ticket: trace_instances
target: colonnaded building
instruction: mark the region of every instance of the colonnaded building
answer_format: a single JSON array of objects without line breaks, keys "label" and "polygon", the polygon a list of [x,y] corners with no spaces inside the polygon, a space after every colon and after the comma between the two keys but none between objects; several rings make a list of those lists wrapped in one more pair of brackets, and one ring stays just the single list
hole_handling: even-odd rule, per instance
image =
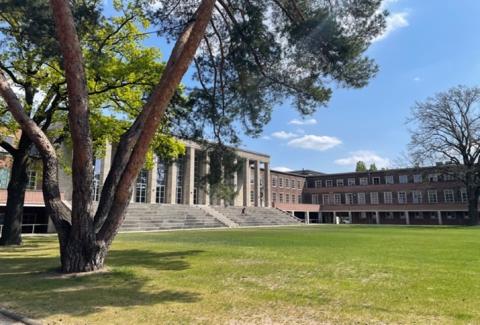
[{"label": "colonnaded building", "polygon": [[[403,224],[408,225],[462,225],[468,222],[467,194],[463,185],[450,175],[442,172],[439,166],[366,172],[355,172],[335,174],[326,174],[310,170],[283,172],[270,170],[270,157],[266,154],[236,148],[238,158],[243,160],[242,169],[234,174],[230,181],[238,195],[229,203],[211,196],[208,186],[200,183],[204,176],[209,173],[210,164],[200,145],[186,141],[186,154],[173,163],[167,164],[156,158],[152,169],[140,171],[122,230],[127,231],[141,231],[169,229],[224,227],[290,225],[305,223]],[[25,202],[23,229],[24,233],[41,233],[54,231],[53,225],[45,214],[41,183],[40,168],[32,168],[28,173],[29,179]],[[12,157],[0,149],[0,227],[3,222]],[[104,159],[95,161],[94,201],[98,201],[100,192],[110,167],[114,149],[108,144]],[[71,177],[62,173],[60,183],[64,202],[67,207],[71,198]]]}]

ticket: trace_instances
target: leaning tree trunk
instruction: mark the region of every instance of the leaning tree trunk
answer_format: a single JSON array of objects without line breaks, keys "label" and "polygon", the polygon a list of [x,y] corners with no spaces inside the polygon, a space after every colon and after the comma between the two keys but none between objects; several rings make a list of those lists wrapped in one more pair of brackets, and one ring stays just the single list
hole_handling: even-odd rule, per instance
[{"label": "leaning tree trunk", "polygon": [[0,239],[0,245],[6,246],[9,245],[19,245],[23,242],[21,237],[25,194],[28,182],[28,176],[27,172],[29,160],[28,150],[29,150],[31,143],[27,136],[22,134],[21,138],[19,142],[19,147],[13,155],[13,162],[11,172],[11,177],[8,185],[6,210],[4,224],[2,231],[2,235]]},{"label": "leaning tree trunk", "polygon": [[469,192],[468,197],[468,205],[469,225],[477,225],[478,223],[478,198],[477,191],[473,189],[472,188]]}]

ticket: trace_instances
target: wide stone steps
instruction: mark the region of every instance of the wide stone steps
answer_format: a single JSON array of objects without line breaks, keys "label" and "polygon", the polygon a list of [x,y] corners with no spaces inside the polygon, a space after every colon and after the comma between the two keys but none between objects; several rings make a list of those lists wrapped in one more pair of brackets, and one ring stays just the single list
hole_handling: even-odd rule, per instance
[{"label": "wide stone steps", "polygon": [[299,220],[282,211],[273,208],[251,207],[247,207],[245,210],[245,214],[242,214],[242,207],[228,207],[214,206],[213,208],[217,211],[241,226],[260,226],[283,225],[291,225],[300,224]]}]

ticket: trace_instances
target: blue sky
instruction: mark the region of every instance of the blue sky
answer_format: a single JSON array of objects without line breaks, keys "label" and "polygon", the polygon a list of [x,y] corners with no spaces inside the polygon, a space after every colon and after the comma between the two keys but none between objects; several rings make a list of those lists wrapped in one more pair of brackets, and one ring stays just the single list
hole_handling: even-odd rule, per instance
[{"label": "blue sky", "polygon": [[[287,105],[276,107],[271,122],[265,126],[263,137],[255,139],[243,137],[243,147],[271,155],[271,167],[279,169],[310,169],[326,172],[340,172],[354,170],[355,161],[362,159],[368,163],[375,162],[378,167],[397,167],[400,156],[407,151],[409,135],[405,121],[415,101],[422,100],[438,92],[460,84],[470,86],[479,85],[480,69],[480,42],[478,37],[480,29],[480,0],[385,0],[384,5],[391,12],[386,33],[368,49],[368,55],[376,60],[380,67],[380,71],[367,87],[358,90],[338,89],[327,107],[319,108],[315,114],[303,121],[295,111]],[[160,47],[165,56],[170,52],[170,47],[158,39],[147,43]],[[189,84],[188,75],[183,82]]]}]

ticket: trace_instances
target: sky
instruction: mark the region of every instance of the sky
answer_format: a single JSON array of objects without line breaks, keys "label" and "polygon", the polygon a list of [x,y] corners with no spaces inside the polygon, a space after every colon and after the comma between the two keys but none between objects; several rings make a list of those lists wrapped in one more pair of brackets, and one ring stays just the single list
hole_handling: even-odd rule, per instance
[{"label": "sky", "polygon": [[[286,170],[310,169],[328,173],[353,171],[358,160],[364,160],[367,164],[374,163],[379,167],[400,167],[408,150],[410,138],[406,121],[415,102],[424,100],[436,93],[458,85],[475,86],[480,85],[480,43],[479,39],[480,25],[480,0],[384,0],[384,7],[390,11],[386,32],[373,43],[367,52],[368,56],[374,58],[381,70],[366,88],[359,89],[337,89],[327,107],[320,107],[312,116],[302,119],[296,111],[288,105],[275,107],[270,123],[264,127],[264,134],[259,138],[242,137],[242,147],[271,155],[271,169]],[[170,52],[171,47],[158,39],[150,45],[157,45],[165,55]],[[187,75],[183,81],[188,86],[190,81]]]}]

